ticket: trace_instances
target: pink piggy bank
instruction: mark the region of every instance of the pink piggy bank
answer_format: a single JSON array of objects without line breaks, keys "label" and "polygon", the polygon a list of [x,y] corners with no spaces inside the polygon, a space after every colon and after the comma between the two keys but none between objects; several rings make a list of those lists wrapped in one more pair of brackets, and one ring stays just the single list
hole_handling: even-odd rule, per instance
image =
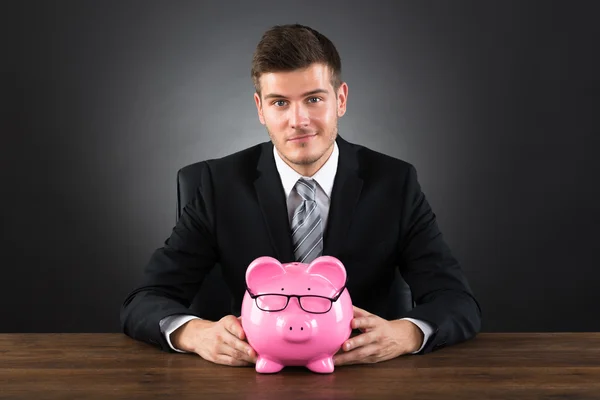
[{"label": "pink piggy bank", "polygon": [[259,257],[248,266],[246,273],[247,290],[242,303],[241,322],[248,341],[257,353],[256,371],[260,373],[277,373],[285,366],[304,366],[315,373],[330,373],[334,371],[333,356],[351,333],[351,321],[353,317],[353,308],[350,296],[346,288],[346,270],[339,260],[330,256],[321,256],[309,264],[297,263],[282,264],[272,257]]}]

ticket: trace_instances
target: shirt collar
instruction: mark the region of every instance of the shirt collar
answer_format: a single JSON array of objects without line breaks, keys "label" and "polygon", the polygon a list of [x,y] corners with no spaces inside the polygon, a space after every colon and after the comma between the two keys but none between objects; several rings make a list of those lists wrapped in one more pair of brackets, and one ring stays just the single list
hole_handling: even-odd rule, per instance
[{"label": "shirt collar", "polygon": [[[339,152],[337,142],[334,142],[334,148],[332,153],[323,166],[311,177],[303,177],[307,179],[314,179],[330,199],[338,164]],[[282,182],[286,198],[288,198],[298,179],[303,176],[290,167],[281,157],[274,146],[273,147],[274,155],[276,166]]]}]

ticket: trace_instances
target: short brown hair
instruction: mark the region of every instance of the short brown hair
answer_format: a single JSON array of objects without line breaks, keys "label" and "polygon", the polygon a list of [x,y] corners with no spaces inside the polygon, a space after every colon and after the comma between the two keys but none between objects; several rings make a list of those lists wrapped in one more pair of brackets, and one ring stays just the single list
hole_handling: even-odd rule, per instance
[{"label": "short brown hair", "polygon": [[290,71],[307,67],[314,63],[323,63],[331,69],[331,83],[336,92],[341,84],[341,60],[336,48],[328,38],[310,27],[297,24],[278,25],[271,28],[264,33],[254,52],[252,63],[251,74],[256,91],[260,96],[260,77],[263,73]]}]

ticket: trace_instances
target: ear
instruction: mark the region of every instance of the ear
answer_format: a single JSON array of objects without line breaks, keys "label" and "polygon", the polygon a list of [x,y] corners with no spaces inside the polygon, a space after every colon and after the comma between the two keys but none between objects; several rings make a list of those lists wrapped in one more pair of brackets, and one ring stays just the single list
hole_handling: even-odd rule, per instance
[{"label": "ear", "polygon": [[265,125],[265,121],[262,108],[262,104],[261,99],[258,93],[255,92],[254,94],[254,98],[257,109],[259,120],[261,123],[261,124]]},{"label": "ear", "polygon": [[342,117],[346,112],[347,106],[348,91],[348,87],[347,83],[343,82],[342,82],[337,92],[337,113],[338,117]]},{"label": "ear", "polygon": [[307,273],[314,275],[318,275],[329,281],[338,291],[345,284],[347,275],[345,268],[341,262],[337,258],[329,256],[322,256],[317,258],[311,263],[307,269]]},{"label": "ear", "polygon": [[284,274],[287,272],[279,261],[271,257],[262,256],[256,259],[248,266],[246,273],[246,285],[253,291],[262,283],[268,281],[273,278]]}]

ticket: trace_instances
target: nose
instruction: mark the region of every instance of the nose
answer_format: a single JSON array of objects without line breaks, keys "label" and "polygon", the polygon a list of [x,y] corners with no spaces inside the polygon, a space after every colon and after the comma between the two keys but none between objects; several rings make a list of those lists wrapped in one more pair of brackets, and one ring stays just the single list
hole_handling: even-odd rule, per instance
[{"label": "nose", "polygon": [[311,338],[312,334],[312,327],[309,320],[306,318],[299,317],[301,318],[291,318],[286,320],[282,327],[282,332],[285,340],[298,343],[307,341]]},{"label": "nose", "polygon": [[309,125],[309,114],[307,109],[304,104],[295,104],[290,107],[290,126],[294,129],[299,129],[304,128]]}]

